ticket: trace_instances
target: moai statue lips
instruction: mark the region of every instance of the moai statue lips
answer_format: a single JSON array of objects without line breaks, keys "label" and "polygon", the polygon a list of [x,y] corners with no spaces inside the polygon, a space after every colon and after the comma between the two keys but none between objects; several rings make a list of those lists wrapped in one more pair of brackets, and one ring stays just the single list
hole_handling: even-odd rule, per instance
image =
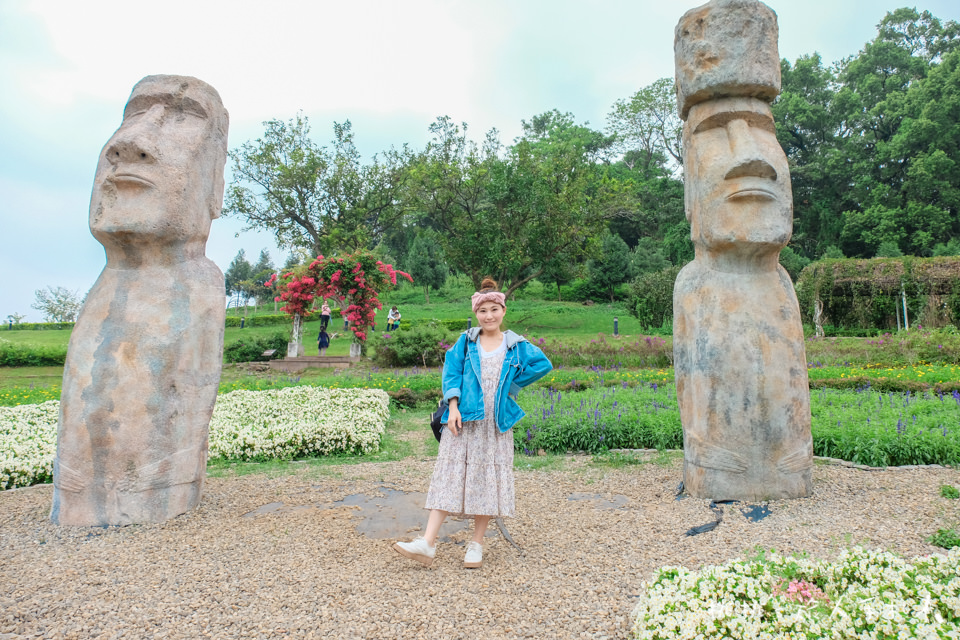
[{"label": "moai statue lips", "polygon": [[100,526],[164,521],[192,509],[200,499],[205,474],[208,427],[220,379],[225,309],[223,275],[204,253],[212,219],[218,216],[223,197],[223,169],[226,157],[227,115],[215,90],[198,79],[180,76],[149,76],[136,85],[125,108],[123,124],[102,150],[95,178],[90,211],[90,230],[105,249],[108,263],[88,295],[71,337],[64,373],[51,520],[63,525]]},{"label": "moai statue lips", "polygon": [[716,0],[686,13],[678,24],[675,41],[678,105],[684,123],[685,208],[696,252],[695,259],[681,270],[674,287],[674,360],[678,399],[684,433],[684,485],[692,496],[715,499],[756,500],[805,497],[812,492],[812,445],[806,358],[798,303],[790,278],[778,263],[779,251],[789,241],[792,228],[792,202],[788,163],[777,140],[769,103],[780,90],[776,16],[768,7],[754,0]]}]

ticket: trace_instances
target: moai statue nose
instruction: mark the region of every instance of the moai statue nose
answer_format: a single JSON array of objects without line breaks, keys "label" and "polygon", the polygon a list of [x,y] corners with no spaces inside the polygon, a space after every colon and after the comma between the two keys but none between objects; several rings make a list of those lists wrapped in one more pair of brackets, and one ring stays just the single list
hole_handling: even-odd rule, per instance
[{"label": "moai statue nose", "polygon": [[773,180],[777,180],[777,171],[765,157],[761,146],[757,143],[754,132],[746,121],[739,119],[735,119],[728,123],[726,127],[734,160],[733,165],[724,176],[725,180],[729,180],[745,177],[755,177]]},{"label": "moai statue nose", "polygon": [[157,158],[156,146],[144,136],[135,134],[133,135],[121,135],[113,141],[107,150],[106,155],[107,160],[113,165],[137,163],[144,164],[156,164]]},{"label": "moai statue nose", "polygon": [[155,163],[158,158],[157,147],[155,141],[160,134],[160,126],[165,116],[165,106],[157,104],[152,106],[146,111],[125,122],[119,131],[115,134],[108,147],[106,153],[107,160],[112,164],[116,165],[122,163]]}]

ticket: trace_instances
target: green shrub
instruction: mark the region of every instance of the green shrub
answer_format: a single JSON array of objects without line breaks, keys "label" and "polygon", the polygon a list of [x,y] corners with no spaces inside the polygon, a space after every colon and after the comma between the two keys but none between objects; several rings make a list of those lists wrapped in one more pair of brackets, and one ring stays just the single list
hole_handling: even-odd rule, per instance
[{"label": "green shrub", "polygon": [[419,324],[409,329],[386,334],[381,334],[374,345],[374,361],[381,366],[433,366],[441,363],[446,351],[453,342],[452,333],[443,325],[436,323]]},{"label": "green shrub", "polygon": [[[588,300],[597,301],[609,301],[610,297],[610,292],[592,280],[588,279],[576,279],[571,284],[561,286],[561,296],[564,301],[570,301],[583,302]],[[613,290],[614,300],[626,300],[629,296],[629,289],[628,285],[616,285]]]},{"label": "green shrub", "polygon": [[960,491],[955,487],[951,485],[942,485],[940,488],[940,496],[949,499],[960,499]]},{"label": "green shrub", "polygon": [[449,331],[454,332],[462,332],[468,329],[468,319],[446,319],[446,320],[437,321]]},{"label": "green shrub", "polygon": [[0,366],[7,367],[42,366],[58,366],[64,364],[67,351],[67,347],[25,345],[12,343],[6,340],[0,339]]},{"label": "green shrub", "polygon": [[660,271],[644,274],[633,281],[630,285],[627,305],[632,315],[638,319],[644,328],[659,327],[673,320],[673,294],[674,284],[681,267],[675,266]]},{"label": "green shrub", "polygon": [[954,527],[949,529],[939,529],[929,540],[931,544],[946,549],[951,549],[955,547],[960,547],[960,535]]},{"label": "green shrub", "polygon": [[[259,337],[236,341],[224,347],[224,362],[229,363],[263,361],[285,357],[288,343],[288,337],[283,333],[278,332],[271,336]],[[267,350],[275,350],[275,354],[269,357],[262,355]]]}]

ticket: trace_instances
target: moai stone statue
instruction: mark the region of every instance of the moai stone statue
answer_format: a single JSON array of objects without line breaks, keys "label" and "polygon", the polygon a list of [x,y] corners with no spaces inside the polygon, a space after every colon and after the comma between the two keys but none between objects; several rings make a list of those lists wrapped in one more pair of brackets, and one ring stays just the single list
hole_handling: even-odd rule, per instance
[{"label": "moai stone statue", "polygon": [[160,522],[191,510],[200,500],[205,474],[209,424],[220,380],[225,310],[224,277],[216,265],[204,256],[212,219],[219,216],[223,198],[228,124],[228,115],[215,88],[193,77],[147,76],[135,86],[125,108],[122,124],[102,150],[95,176],[89,215],[91,233],[105,248],[107,264],[87,297],[70,339],[64,374],[54,476],[53,523],[86,526]]},{"label": "moai stone statue", "polygon": [[776,138],[770,103],[780,92],[777,14],[757,0],[715,0],[687,12],[677,25],[675,39],[676,84],[683,131],[686,216],[691,225],[696,258],[679,273],[674,290],[674,348],[676,384],[684,435],[684,481],[687,492],[694,497],[751,501],[809,496],[812,490],[812,445],[807,368],[800,312],[792,281],[777,259],[792,234],[792,194],[787,160]]}]

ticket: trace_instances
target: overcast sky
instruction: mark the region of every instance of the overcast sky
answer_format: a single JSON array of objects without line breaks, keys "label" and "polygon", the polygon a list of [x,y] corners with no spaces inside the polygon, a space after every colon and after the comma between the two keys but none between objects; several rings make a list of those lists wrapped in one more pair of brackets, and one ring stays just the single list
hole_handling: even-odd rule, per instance
[{"label": "overcast sky", "polygon": [[[230,115],[230,148],[261,136],[265,119],[289,119],[301,109],[310,119],[315,141],[328,145],[334,121],[350,120],[364,160],[394,144],[423,148],[430,123],[443,114],[467,123],[475,140],[495,126],[507,143],[520,133],[520,121],[554,108],[601,129],[611,104],[662,77],[673,76],[673,29],[682,13],[702,0],[361,0],[255,1],[171,0],[149,3],[126,0],[0,0],[0,321],[16,311],[31,321],[43,320],[31,306],[36,288],[61,285],[84,295],[105,264],[103,249],[90,235],[87,223],[92,180],[101,148],[121,122],[123,107],[135,82],[149,74],[194,75],[217,88]],[[767,3],[779,14],[781,56],[791,60],[818,51],[827,63],[855,54],[875,35],[875,26],[887,12],[908,3],[891,0],[772,0]],[[242,231],[241,221],[221,218],[214,222],[206,254],[224,270],[242,247],[252,263],[264,247],[278,264],[287,253],[274,246],[271,235]],[[960,20],[960,1],[930,0],[919,6],[943,20]]]}]

